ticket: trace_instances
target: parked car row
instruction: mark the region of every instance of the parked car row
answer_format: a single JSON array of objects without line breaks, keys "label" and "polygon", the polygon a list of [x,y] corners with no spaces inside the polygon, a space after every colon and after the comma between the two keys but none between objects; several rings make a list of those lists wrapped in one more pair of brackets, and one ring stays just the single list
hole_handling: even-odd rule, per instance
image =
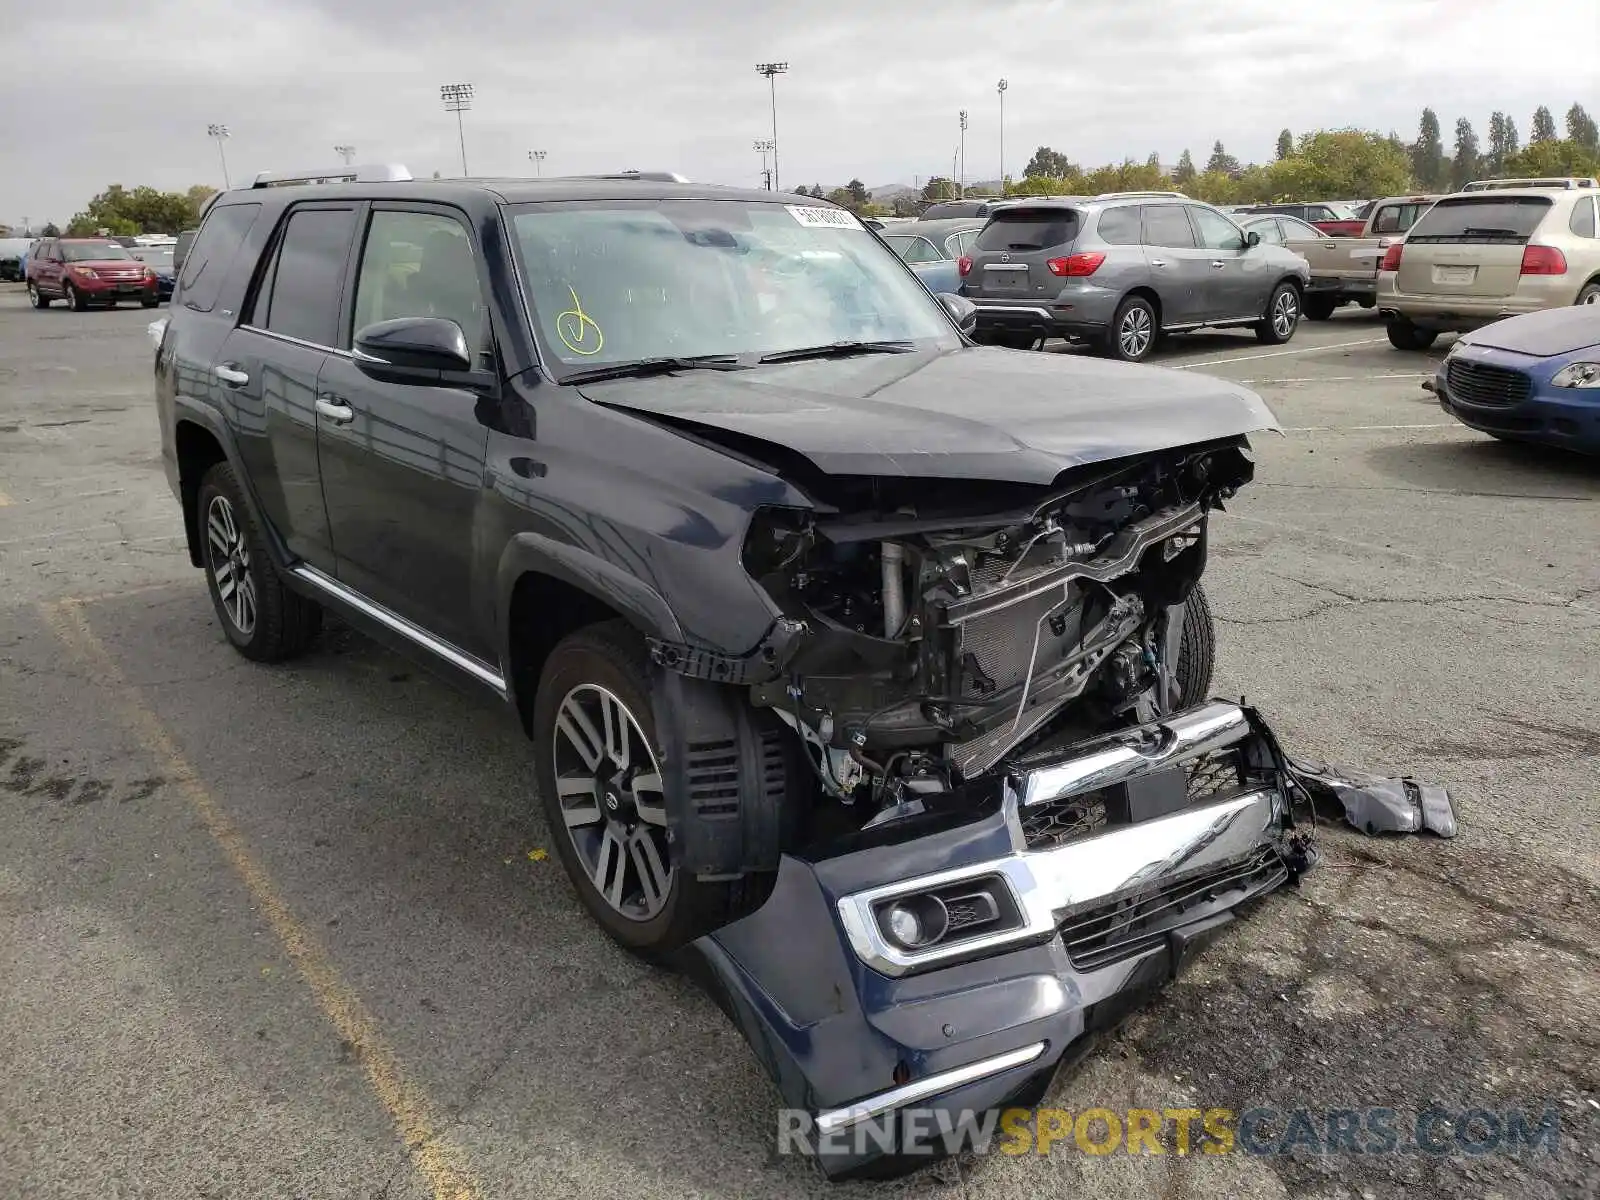
[{"label": "parked car row", "polygon": [[153,267],[139,260],[118,241],[107,238],[48,237],[39,239],[28,252],[25,280],[31,305],[42,310],[58,299],[79,312],[95,304],[114,306],[120,301],[135,301],[148,308],[158,306],[162,294],[160,277]]}]

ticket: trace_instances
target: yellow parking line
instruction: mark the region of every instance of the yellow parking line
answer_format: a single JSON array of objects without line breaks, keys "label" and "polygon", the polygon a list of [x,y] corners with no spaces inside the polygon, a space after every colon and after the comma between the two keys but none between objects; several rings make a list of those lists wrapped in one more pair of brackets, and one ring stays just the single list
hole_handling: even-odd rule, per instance
[{"label": "yellow parking line", "polygon": [[362,1001],[343,980],[315,934],[297,919],[272,879],[251,852],[243,836],[205,786],[135,686],[128,681],[84,617],[81,604],[71,599],[41,606],[49,626],[68,650],[93,672],[99,696],[109,696],[142,743],[158,761],[163,775],[177,786],[240,878],[337,1033],[357,1048],[372,1089],[389,1114],[413,1164],[437,1200],[479,1200],[479,1187],[456,1145],[441,1132],[442,1125],[429,1098],[405,1074]]},{"label": "yellow parking line", "polygon": [[0,490],[0,507],[5,507],[11,505],[12,501],[10,497],[2,490]]}]

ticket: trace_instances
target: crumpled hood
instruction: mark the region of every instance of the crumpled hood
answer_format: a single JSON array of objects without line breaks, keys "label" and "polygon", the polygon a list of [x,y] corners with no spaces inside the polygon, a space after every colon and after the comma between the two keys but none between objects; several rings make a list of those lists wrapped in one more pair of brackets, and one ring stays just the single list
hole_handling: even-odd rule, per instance
[{"label": "crumpled hood", "polygon": [[1592,346],[1600,346],[1600,305],[1577,305],[1543,310],[1499,321],[1462,336],[1461,341],[1466,344],[1505,350],[1537,357],[1546,357],[1568,353]]},{"label": "crumpled hood", "polygon": [[1200,374],[1083,357],[987,348],[807,361],[739,371],[695,371],[669,376],[581,384],[582,394],[603,405],[767,441],[801,454],[828,474],[981,479],[1047,484],[1067,468],[1265,430],[1279,430],[1278,421],[1259,395],[1237,384]]}]

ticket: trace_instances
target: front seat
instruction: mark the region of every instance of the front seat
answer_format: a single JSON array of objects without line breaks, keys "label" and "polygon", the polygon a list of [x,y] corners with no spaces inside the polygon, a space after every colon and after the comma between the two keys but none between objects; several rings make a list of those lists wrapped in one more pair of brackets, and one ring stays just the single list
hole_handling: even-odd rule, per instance
[{"label": "front seat", "polygon": [[479,349],[482,338],[482,299],[471,249],[466,236],[442,230],[430,234],[423,247],[418,269],[411,275],[406,286],[407,307],[416,315],[433,316],[455,320],[461,327],[471,348]]}]

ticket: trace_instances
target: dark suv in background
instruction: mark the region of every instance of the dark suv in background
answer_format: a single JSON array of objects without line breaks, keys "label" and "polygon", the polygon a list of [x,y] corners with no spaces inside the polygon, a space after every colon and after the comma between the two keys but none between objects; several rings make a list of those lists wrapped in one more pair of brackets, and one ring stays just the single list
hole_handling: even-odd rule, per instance
[{"label": "dark suv in background", "polygon": [[1087,199],[1047,198],[994,212],[959,267],[963,282],[960,292],[978,307],[978,338],[1022,348],[1048,336],[1088,341],[1112,357],[1138,362],[1152,355],[1162,334],[1208,327],[1251,327],[1263,343],[1288,342],[1297,328],[1311,271],[1304,259],[1282,247],[1264,244],[1214,208],[1173,193],[1124,193]]},{"label": "dark suv in background", "polygon": [[850,212],[815,200],[632,175],[535,181],[385,181],[251,187],[218,196],[184,260],[153,368],[163,459],[224,634],[245,657],[276,661],[306,649],[327,610],[510,707],[534,742],[528,794],[582,903],[615,940],[640,953],[681,956],[709,982],[794,1104],[833,1127],[901,1105],[908,1071],[923,1102],[979,1106],[1030,1095],[1092,1023],[1186,960],[1183,946],[1289,876],[1287,785],[1253,716],[1208,695],[1214,633],[1200,588],[1210,512],[1252,478],[1246,435],[1278,426],[1254,392],[1214,377],[972,345],[968,300],[936,296]]}]

